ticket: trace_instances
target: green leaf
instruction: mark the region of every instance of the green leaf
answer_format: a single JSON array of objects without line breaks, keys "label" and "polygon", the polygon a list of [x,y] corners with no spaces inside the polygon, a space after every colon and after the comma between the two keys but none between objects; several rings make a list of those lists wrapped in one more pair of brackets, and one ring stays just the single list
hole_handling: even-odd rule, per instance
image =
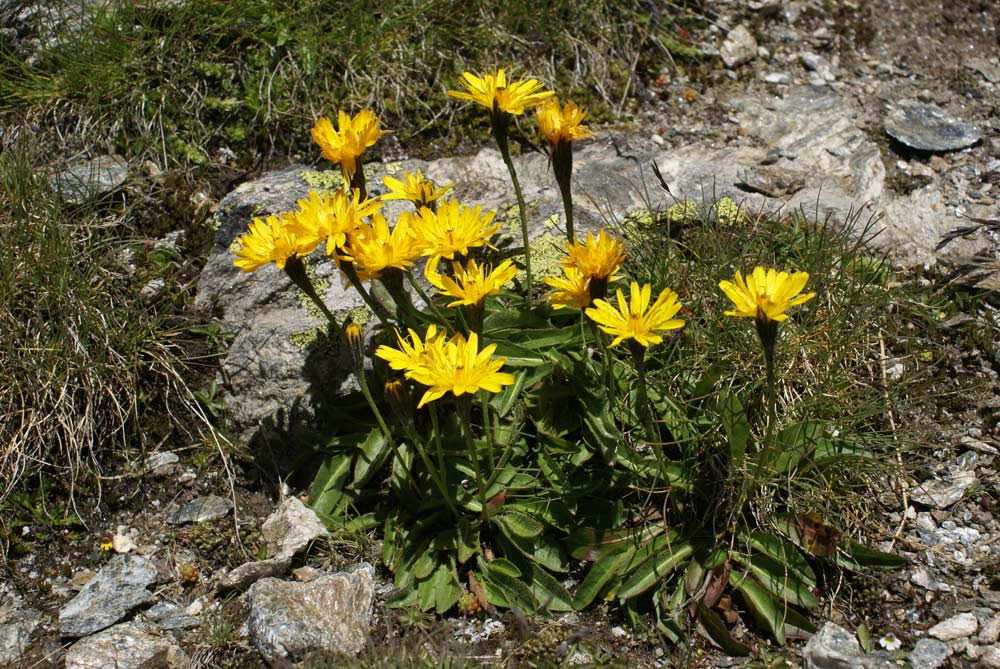
[{"label": "green leaf", "polygon": [[521,578],[521,570],[512,562],[503,558],[497,558],[487,563],[480,557],[479,562],[480,568],[487,572],[487,564],[491,573],[501,572],[513,578]]},{"label": "green leaf", "polygon": [[641,594],[655,585],[693,553],[693,546],[688,543],[674,543],[661,555],[655,555],[639,566],[623,584],[617,594],[619,599],[626,600]]},{"label": "green leaf", "polygon": [[732,571],[729,576],[730,584],[742,594],[753,616],[771,635],[779,644],[784,645],[785,641],[785,625],[787,618],[788,605],[779,602],[762,586],[749,576]]},{"label": "green leaf", "polygon": [[562,500],[551,499],[549,500],[508,502],[506,508],[527,514],[554,528],[564,530],[575,522],[571,511]]},{"label": "green leaf", "polygon": [[634,556],[636,548],[621,544],[616,544],[617,551],[606,553],[592,565],[583,581],[577,589],[573,599],[573,605],[576,610],[581,610],[587,607],[607,584],[616,576],[621,573]]},{"label": "green leaf", "polygon": [[551,611],[569,611],[574,610],[573,599],[569,593],[552,575],[536,564],[532,564],[529,573],[530,580],[529,587],[535,599],[540,606],[544,606]]},{"label": "green leaf", "polygon": [[388,440],[379,428],[374,428],[368,434],[358,445],[360,452],[355,466],[352,487],[359,491],[384,464],[392,450]]},{"label": "green leaf", "polygon": [[811,591],[810,586],[798,578],[790,569],[766,555],[756,554],[750,558],[749,565],[752,572],[759,582],[773,594],[790,603],[808,608],[814,608],[818,605],[818,601]]},{"label": "green leaf", "polygon": [[872,650],[872,643],[869,630],[866,624],[862,622],[856,629],[856,637],[862,649],[865,653],[870,653]]},{"label": "green leaf", "polygon": [[468,519],[463,516],[459,522],[458,547],[458,560],[460,564],[464,564],[474,555],[480,553],[480,535],[478,526],[473,528]]},{"label": "green leaf", "polygon": [[532,538],[536,537],[544,532],[545,527],[541,522],[526,514],[511,510],[508,506],[506,510],[494,517],[494,522],[498,523],[507,533],[523,538]]},{"label": "green leaf", "polygon": [[856,571],[864,567],[874,567],[888,569],[898,569],[907,565],[906,559],[901,556],[876,550],[853,541],[848,541],[841,547],[843,551],[838,551],[835,557],[835,562],[842,566]]},{"label": "green leaf", "polygon": [[824,424],[817,421],[805,421],[782,429],[778,434],[775,441],[775,449],[776,457],[771,467],[775,473],[781,474],[795,468],[801,460],[814,451],[818,443],[824,440]]},{"label": "green leaf", "polygon": [[[498,605],[518,609],[526,613],[534,613],[537,608],[538,604],[528,586],[516,577],[510,575],[506,569],[498,569],[494,567],[497,560],[487,563],[480,563],[483,571],[483,579],[490,601]],[[494,592],[502,596],[494,602]]]},{"label": "green leaf", "polygon": [[418,580],[427,579],[434,571],[437,564],[434,553],[430,550],[425,550],[413,564],[411,570],[414,577]]},{"label": "green leaf", "polygon": [[661,535],[663,531],[662,525],[649,523],[640,529],[630,528],[611,530],[607,530],[584,527],[577,529],[566,538],[565,543],[570,553],[575,559],[595,561],[601,559],[604,555],[620,552],[630,547],[637,548],[642,544],[656,536]]},{"label": "green leaf", "polygon": [[502,357],[506,358],[505,367],[537,367],[549,364],[544,357],[532,349],[507,341],[502,340],[495,342],[497,347],[494,353],[495,357]]},{"label": "green leaf", "polygon": [[569,561],[559,543],[553,538],[544,534],[531,538],[520,537],[510,532],[505,525],[501,524],[501,539],[505,540],[515,549],[526,557],[552,571],[559,572],[567,572],[569,568]]},{"label": "green leaf", "polygon": [[524,388],[527,376],[527,372],[522,370],[514,374],[514,383],[504,387],[500,393],[493,395],[488,403],[496,409],[498,415],[502,418],[507,416],[519,398],[521,393]]},{"label": "green leaf", "polygon": [[722,393],[720,397],[719,406],[723,427],[729,443],[729,459],[731,468],[738,469],[742,467],[750,434],[750,427],[746,418],[745,408],[736,394]]},{"label": "green leaf", "polygon": [[503,332],[509,330],[516,334],[528,329],[532,330],[548,327],[548,321],[534,312],[520,309],[502,309],[489,312],[484,319],[484,331],[488,331],[495,338],[507,333]]},{"label": "green leaf", "polygon": [[758,529],[750,535],[750,544],[755,549],[784,565],[794,574],[811,588],[815,587],[817,582],[815,574],[800,549],[789,541]]},{"label": "green leaf", "polygon": [[701,623],[708,636],[729,656],[747,656],[751,654],[751,649],[733,638],[725,624],[718,615],[699,600],[697,606]]},{"label": "green leaf", "polygon": [[318,514],[330,516],[339,515],[346,507],[349,497],[342,491],[350,472],[350,468],[353,455],[346,453],[338,453],[328,457],[319,469],[311,487],[309,499],[309,506]]},{"label": "green leaf", "polygon": [[462,595],[462,591],[455,575],[449,565],[441,563],[431,580],[434,594],[434,605],[436,613],[439,615],[443,614],[453,607]]}]

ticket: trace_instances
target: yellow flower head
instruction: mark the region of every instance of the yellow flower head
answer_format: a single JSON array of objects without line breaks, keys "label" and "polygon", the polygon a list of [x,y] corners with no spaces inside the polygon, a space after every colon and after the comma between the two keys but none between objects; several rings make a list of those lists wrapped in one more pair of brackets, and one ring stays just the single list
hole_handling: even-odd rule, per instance
[{"label": "yellow flower head", "polygon": [[522,114],[526,109],[536,107],[555,93],[544,89],[543,84],[535,79],[520,79],[516,81],[508,78],[504,69],[500,68],[493,73],[486,73],[481,77],[469,72],[464,73],[460,82],[466,91],[449,90],[448,94],[453,97],[474,102],[485,107],[491,111],[495,109],[500,112],[516,115]]},{"label": "yellow flower head", "polygon": [[410,226],[411,217],[408,212],[401,214],[395,227],[390,231],[387,221],[379,212],[372,214],[371,223],[363,225],[352,233],[344,250],[344,259],[349,260],[359,267],[358,276],[363,279],[378,279],[383,269],[393,267],[403,270],[411,266],[416,258],[420,257],[423,246],[412,234]]},{"label": "yellow flower head", "polygon": [[586,115],[586,111],[572,102],[568,102],[561,108],[557,97],[553,97],[544,101],[537,110],[538,122],[540,131],[550,142],[554,146],[580,139],[593,138],[593,133],[581,123]]},{"label": "yellow flower head", "polygon": [[277,216],[269,214],[264,221],[255,217],[249,227],[249,232],[238,237],[235,244],[234,254],[239,257],[233,264],[246,272],[252,272],[273,261],[282,271],[288,259],[294,256],[302,257],[312,252],[319,244],[319,238],[313,234],[297,229],[291,223],[291,214],[284,213]]},{"label": "yellow flower head", "polygon": [[779,322],[788,318],[786,312],[790,307],[800,305],[813,298],[815,293],[800,294],[808,280],[809,276],[807,272],[798,272],[790,273],[773,269],[767,269],[758,266],[744,279],[740,272],[736,272],[733,281],[720,281],[719,287],[733,303],[734,309],[724,313],[728,316],[754,318],[761,322]]},{"label": "yellow flower head", "polygon": [[614,275],[624,258],[624,244],[621,240],[606,234],[602,228],[596,238],[589,231],[585,242],[576,241],[566,243],[567,257],[562,260],[563,267],[576,267],[584,277],[592,279],[606,279],[614,282],[618,277]]},{"label": "yellow flower head", "polygon": [[440,258],[454,259],[456,254],[467,255],[469,248],[488,246],[488,239],[500,228],[500,224],[492,224],[496,212],[489,211],[482,215],[480,206],[466,207],[455,200],[445,200],[439,204],[436,213],[427,208],[422,208],[413,223],[413,232],[424,245],[424,254]]},{"label": "yellow flower head", "polygon": [[421,341],[419,334],[408,328],[409,342],[397,332],[397,339],[399,343],[399,350],[382,344],[375,350],[375,355],[389,363],[393,370],[400,371],[417,369],[431,363],[432,357],[430,351],[445,347],[445,332],[437,333],[436,326],[432,324],[428,326],[425,339]]},{"label": "yellow flower head", "polygon": [[382,200],[407,200],[413,202],[418,208],[429,206],[442,197],[452,187],[450,183],[438,188],[433,181],[424,178],[418,168],[416,174],[409,172],[403,172],[404,182],[389,176],[383,177],[383,182],[390,192],[382,196]]},{"label": "yellow flower head", "polygon": [[506,260],[490,272],[488,266],[478,265],[475,260],[470,259],[464,268],[457,262],[452,262],[453,278],[436,272],[436,261],[428,262],[426,276],[430,283],[439,289],[439,294],[457,298],[448,304],[449,307],[466,305],[473,306],[480,304],[487,296],[497,294],[502,286],[514,278],[518,271],[511,260]]},{"label": "yellow flower head", "polygon": [[318,119],[311,131],[314,141],[320,146],[323,156],[332,162],[341,164],[345,182],[349,183],[357,168],[357,160],[367,148],[375,144],[380,137],[389,132],[379,129],[379,117],[371,110],[361,110],[353,118],[341,109],[338,113],[338,127],[335,131],[330,120],[324,116]]},{"label": "yellow flower head", "polygon": [[358,324],[351,322],[345,328],[345,335],[350,345],[355,346],[359,345],[362,340],[363,333],[362,329]]},{"label": "yellow flower head", "polygon": [[545,277],[544,281],[551,287],[557,289],[553,292],[549,293],[548,298],[555,309],[560,309],[565,307],[584,308],[591,306],[590,278],[584,275],[575,267],[563,267],[564,277]]},{"label": "yellow flower head", "polygon": [[354,189],[353,195],[343,191],[322,194],[310,189],[308,198],[298,200],[299,211],[294,212],[292,229],[326,240],[326,254],[336,257],[336,249],[344,246],[349,235],[364,224],[364,218],[372,215],[382,207],[382,203],[377,199],[360,200],[360,190]]},{"label": "yellow flower head", "polygon": [[603,332],[616,336],[610,346],[616,346],[625,339],[632,339],[645,347],[663,341],[657,332],[681,328],[684,324],[683,320],[673,318],[682,306],[677,300],[677,294],[668,288],[663,290],[654,304],[647,310],[651,295],[651,286],[647,284],[641,286],[636,282],[631,282],[630,300],[626,302],[620,288],[616,291],[618,308],[612,307],[607,301],[600,299],[594,300],[594,307],[586,309],[586,315],[598,324]]}]

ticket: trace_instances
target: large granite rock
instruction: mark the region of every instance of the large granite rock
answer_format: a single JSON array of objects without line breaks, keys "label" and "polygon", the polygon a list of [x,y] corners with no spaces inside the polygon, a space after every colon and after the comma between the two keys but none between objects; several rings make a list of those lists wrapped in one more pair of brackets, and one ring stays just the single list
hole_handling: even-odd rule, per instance
[{"label": "large granite rock", "polygon": [[326,575],[307,583],[295,583],[266,578],[254,584],[245,594],[250,610],[247,624],[254,646],[272,666],[285,666],[312,653],[354,655],[362,649],[367,641],[374,594],[374,567],[365,563],[351,571]]},{"label": "large granite rock", "polygon": [[104,668],[127,669],[182,669],[189,666],[189,661],[182,649],[175,643],[152,628],[135,623],[122,623],[76,642],[66,653],[65,665],[66,669],[89,669]]},{"label": "large granite rock", "polygon": [[155,595],[147,588],[156,582],[156,570],[150,562],[138,556],[120,555],[113,558],[59,612],[60,633],[65,637],[82,637],[109,627],[123,618],[135,608],[151,601]]}]

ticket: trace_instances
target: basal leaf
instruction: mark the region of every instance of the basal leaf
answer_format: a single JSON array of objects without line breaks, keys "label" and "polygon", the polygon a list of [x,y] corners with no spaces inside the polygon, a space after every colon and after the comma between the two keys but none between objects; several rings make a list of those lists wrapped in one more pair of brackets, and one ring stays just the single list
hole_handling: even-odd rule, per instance
[{"label": "basal leaf", "polygon": [[581,610],[587,607],[608,583],[617,575],[622,572],[624,568],[631,560],[635,552],[635,547],[630,548],[626,545],[618,544],[618,551],[604,553],[598,560],[594,562],[583,581],[577,589],[573,599],[573,605],[576,610]]},{"label": "basal leaf", "polygon": [[309,502],[311,507],[317,514],[331,516],[338,515],[345,508],[349,498],[344,492],[343,488],[350,473],[350,468],[353,455],[346,453],[338,453],[328,457],[321,466],[313,482],[310,493]]},{"label": "basal leaf", "polygon": [[635,569],[630,576],[622,585],[617,594],[619,599],[626,600],[634,597],[653,587],[675,568],[686,560],[693,552],[693,546],[688,543],[674,543],[662,555],[655,555]]},{"label": "basal leaf", "polygon": [[799,548],[789,541],[768,532],[757,530],[750,535],[750,544],[755,549],[784,565],[801,580],[811,588],[816,586],[816,575]]},{"label": "basal leaf", "polygon": [[814,608],[818,605],[818,601],[811,591],[810,586],[802,580],[788,567],[765,555],[757,554],[750,557],[749,564],[751,571],[759,582],[773,594],[785,600],[790,603],[808,608]]},{"label": "basal leaf", "polygon": [[356,490],[360,490],[385,463],[392,451],[388,440],[378,427],[370,431],[363,441],[358,444],[359,454],[355,466],[352,487]]},{"label": "basal leaf", "polygon": [[500,524],[507,533],[514,535],[518,537],[530,539],[536,537],[544,532],[545,528],[544,524],[527,514],[515,511],[508,507],[501,513],[497,514],[494,518],[494,522]]},{"label": "basal leaf", "polygon": [[570,611],[574,609],[573,599],[567,590],[550,574],[538,565],[532,564],[529,573],[530,582],[529,587],[536,601],[550,611]]},{"label": "basal leaf", "polygon": [[753,616],[771,635],[780,644],[785,644],[785,624],[787,620],[788,605],[777,601],[767,590],[748,575],[732,571],[729,576],[730,584],[742,594]]},{"label": "basal leaf", "polygon": [[723,621],[718,615],[699,600],[697,606],[700,621],[706,633],[727,655],[743,657],[752,654],[750,648],[734,639]]}]

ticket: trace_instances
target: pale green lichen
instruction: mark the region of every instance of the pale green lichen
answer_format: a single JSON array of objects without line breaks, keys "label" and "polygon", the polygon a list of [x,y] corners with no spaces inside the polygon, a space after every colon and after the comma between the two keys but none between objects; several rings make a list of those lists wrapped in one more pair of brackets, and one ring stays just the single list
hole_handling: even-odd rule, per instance
[{"label": "pale green lichen", "polygon": [[726,196],[717,201],[714,206],[718,222],[723,225],[727,225],[743,223],[750,219],[749,217],[732,198]]},{"label": "pale green lichen", "polygon": [[403,163],[398,161],[394,162],[385,163],[384,168],[386,175],[391,176],[395,176],[402,168]]},{"label": "pale green lichen", "polygon": [[342,172],[339,170],[324,170],[320,171],[310,170],[299,172],[298,175],[308,185],[313,188],[328,190],[338,190],[343,188],[344,182]]},{"label": "pale green lichen", "polygon": [[699,209],[695,202],[690,200],[685,201],[676,203],[668,208],[667,215],[669,223],[691,223],[699,219]]},{"label": "pale green lichen", "polygon": [[543,228],[550,230],[562,230],[561,219],[560,215],[558,213],[554,213],[543,221]]},{"label": "pale green lichen", "polygon": [[[307,259],[303,262],[307,278],[308,278],[317,294],[322,297],[330,284],[328,279],[318,277],[312,262]],[[302,291],[298,291],[298,300],[300,304],[307,312],[312,317],[318,320],[325,321],[326,316],[314,302],[306,295]]]},{"label": "pale green lichen", "polygon": [[362,326],[370,321],[374,315],[371,309],[366,305],[362,305],[348,311],[347,310],[345,322],[348,320],[360,326]]},{"label": "pale green lichen", "polygon": [[[537,282],[541,280],[546,276],[554,276],[560,273],[561,262],[565,254],[565,236],[561,233],[546,232],[530,242],[529,247],[531,255],[533,279]],[[526,280],[526,274],[523,269],[518,273],[517,280],[523,285]]]}]

